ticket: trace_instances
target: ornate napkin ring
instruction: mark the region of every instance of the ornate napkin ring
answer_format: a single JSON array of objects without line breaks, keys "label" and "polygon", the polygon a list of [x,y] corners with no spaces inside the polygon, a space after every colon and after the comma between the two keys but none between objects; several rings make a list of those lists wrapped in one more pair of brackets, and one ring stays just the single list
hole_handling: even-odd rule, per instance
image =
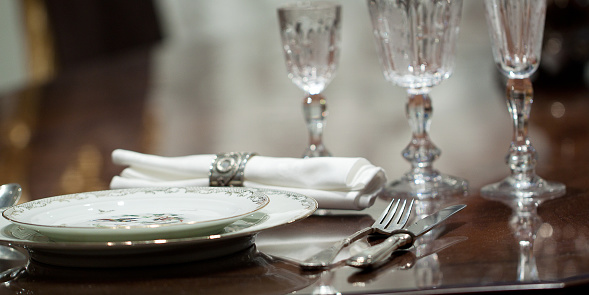
[{"label": "ornate napkin ring", "polygon": [[231,152],[229,153],[225,153],[217,154],[211,165],[209,175],[209,185],[217,187],[229,186],[232,187],[236,186],[240,187],[243,186],[244,178],[244,172],[245,166],[250,158],[256,155],[256,153],[242,152]]}]

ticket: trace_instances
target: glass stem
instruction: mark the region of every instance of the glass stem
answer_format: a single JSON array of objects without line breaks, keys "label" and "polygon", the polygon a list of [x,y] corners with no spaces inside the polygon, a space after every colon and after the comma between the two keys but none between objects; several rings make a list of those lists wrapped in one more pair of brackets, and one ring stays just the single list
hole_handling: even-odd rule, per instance
[{"label": "glass stem", "polygon": [[320,94],[309,94],[304,98],[303,105],[303,110],[304,116],[309,133],[309,139],[310,145],[304,155],[306,157],[325,156],[329,156],[329,154],[325,148],[322,141],[324,126],[325,128],[325,122],[327,115],[326,99]]},{"label": "glass stem", "polygon": [[408,146],[403,150],[402,154],[405,159],[411,163],[412,167],[412,171],[413,177],[418,176],[430,177],[438,174],[433,168],[433,161],[439,157],[440,151],[430,140],[429,135],[430,121],[433,110],[429,93],[429,88],[415,90],[415,89],[408,90],[408,100],[406,106],[406,115],[412,130],[412,139]]},{"label": "glass stem", "polygon": [[535,176],[536,152],[530,142],[528,135],[528,122],[533,100],[533,90],[532,83],[528,77],[523,79],[509,79],[507,82],[506,93],[508,109],[513,119],[513,137],[509,152],[506,161],[511,171],[511,175],[516,179],[522,181],[531,181]]}]

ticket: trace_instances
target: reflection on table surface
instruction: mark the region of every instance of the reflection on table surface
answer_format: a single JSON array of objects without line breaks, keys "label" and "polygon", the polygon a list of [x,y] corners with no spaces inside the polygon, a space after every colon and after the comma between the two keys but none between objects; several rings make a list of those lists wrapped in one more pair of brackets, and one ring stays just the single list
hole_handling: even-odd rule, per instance
[{"label": "reflection on table surface", "polygon": [[[301,258],[372,223],[388,201],[381,197],[373,207],[359,212],[329,212],[258,234],[256,246],[223,259],[156,268],[103,270],[59,268],[32,262],[22,271],[23,261],[3,262],[1,293],[37,292],[74,293],[86,292],[169,293],[200,289],[222,293],[281,294],[295,291],[300,294],[334,290],[344,293],[438,292],[455,293],[491,290],[514,291],[583,286],[589,278],[589,176],[588,93],[584,87],[552,88],[537,82],[529,133],[539,154],[538,173],[545,178],[567,184],[567,195],[526,209],[480,198],[479,187],[503,178],[508,172],[504,162],[512,131],[504,101],[502,84],[494,68],[481,6],[465,3],[455,73],[433,91],[434,114],[431,135],[444,154],[434,163],[441,171],[468,179],[471,191],[465,198],[417,204],[414,218],[436,211],[446,204],[465,203],[468,207],[420,240],[414,249],[396,254],[392,260],[376,272],[366,273],[344,266],[325,273],[305,273],[290,264],[273,259],[273,255]],[[0,95],[0,180],[21,183],[25,193],[22,201],[69,193],[106,189],[111,178],[123,168],[112,165],[110,154],[116,147],[167,156],[251,150],[267,156],[298,157],[308,142],[300,111],[302,94],[286,77],[273,6],[265,17],[246,23],[238,31],[226,31],[223,37],[202,33],[197,42],[164,43],[150,50],[133,52],[65,71],[49,83]],[[344,2],[341,66],[325,94],[331,100],[324,140],[335,156],[360,156],[385,169],[390,180],[398,177],[409,168],[400,153],[411,137],[404,115],[404,90],[385,83],[374,50],[367,12],[363,2]],[[349,253],[369,246],[369,240],[362,240],[345,251]]]}]

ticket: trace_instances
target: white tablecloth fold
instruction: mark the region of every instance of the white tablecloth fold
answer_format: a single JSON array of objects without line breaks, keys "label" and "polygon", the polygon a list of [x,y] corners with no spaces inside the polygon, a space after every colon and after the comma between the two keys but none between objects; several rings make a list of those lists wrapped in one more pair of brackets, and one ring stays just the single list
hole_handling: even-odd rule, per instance
[{"label": "white tablecloth fold", "polygon": [[[386,176],[383,169],[375,166],[363,158],[330,157],[314,158],[286,158],[255,156],[248,161],[244,171],[244,187],[251,187],[293,191],[316,199],[322,209],[344,209],[359,210],[370,207],[386,182]],[[211,154],[183,156],[179,157],[164,157],[155,155],[143,154],[126,150],[118,149],[112,152],[112,159],[115,164],[130,166],[122,171],[120,175],[113,177],[110,185],[112,189],[139,187],[209,186],[209,170],[215,155]]]}]

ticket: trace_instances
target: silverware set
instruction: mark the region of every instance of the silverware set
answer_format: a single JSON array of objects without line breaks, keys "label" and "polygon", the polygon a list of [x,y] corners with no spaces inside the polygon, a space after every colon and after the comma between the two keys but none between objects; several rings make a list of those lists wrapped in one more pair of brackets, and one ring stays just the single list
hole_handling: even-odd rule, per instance
[{"label": "silverware set", "polygon": [[322,251],[300,263],[302,268],[308,270],[314,270],[328,267],[336,257],[339,252],[345,247],[365,236],[370,234],[377,233],[391,235],[402,229],[408,221],[414,201],[415,200],[406,201],[408,200],[395,200],[393,199],[381,215],[374,223],[372,226],[363,229],[340,241],[336,242],[333,246]]},{"label": "silverware set", "polygon": [[273,258],[296,264],[306,271],[325,270],[337,265],[341,265],[341,261],[334,261],[340,251],[361,238],[374,233],[384,234],[388,236],[384,241],[368,248],[357,254],[350,257],[344,261],[345,265],[367,270],[376,269],[389,262],[392,253],[398,250],[408,249],[413,246],[416,239],[440,224],[448,218],[466,207],[466,205],[461,204],[449,206],[421,219],[406,228],[405,226],[409,219],[414,202],[414,199],[409,200],[393,199],[372,226],[363,229],[335,243],[330,247],[319,252],[304,261],[295,261],[289,258],[277,257]]},{"label": "silverware set", "polygon": [[415,239],[424,234],[454,214],[466,207],[466,205],[460,204],[447,207],[435,213],[421,219],[410,226],[395,233],[382,242],[365,250],[359,254],[353,256],[346,260],[346,265],[361,268],[370,268],[377,267],[386,262],[388,258],[394,251],[411,247],[414,243]]}]

